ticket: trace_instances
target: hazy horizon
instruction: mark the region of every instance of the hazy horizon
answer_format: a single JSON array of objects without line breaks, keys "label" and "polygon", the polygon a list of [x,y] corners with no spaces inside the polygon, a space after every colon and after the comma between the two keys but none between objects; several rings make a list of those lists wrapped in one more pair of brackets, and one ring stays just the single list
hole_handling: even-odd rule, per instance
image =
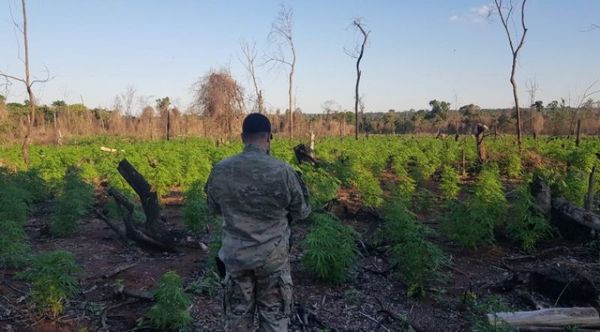
[{"label": "hazy horizon", "polygon": [[[512,92],[508,81],[511,59],[505,34],[497,18],[488,18],[489,1],[415,1],[411,2],[309,1],[177,1],[51,1],[29,0],[28,5],[31,68],[33,76],[42,77],[46,66],[54,80],[35,88],[38,102],[48,104],[55,100],[64,100],[69,104],[82,102],[91,107],[113,107],[114,97],[132,86],[153,105],[156,98],[168,96],[184,110],[192,99],[191,85],[211,69],[228,68],[248,94],[252,92],[248,76],[241,62],[240,41],[255,42],[259,55],[270,51],[267,39],[273,21],[282,3],[294,9],[295,20],[294,35],[298,56],[296,82],[296,106],[308,113],[322,112],[321,104],[333,99],[344,109],[353,110],[354,60],[344,53],[344,47],[352,47],[356,36],[350,25],[353,18],[361,17],[371,30],[370,42],[363,59],[361,89],[367,111],[380,112],[392,109],[399,111],[428,108],[428,102],[433,99],[448,100],[453,106],[473,103],[485,108],[512,108]],[[528,32],[517,70],[521,106],[529,103],[526,82],[536,80],[538,85],[537,100],[549,101],[562,98],[576,100],[590,84],[600,78],[600,29],[590,30],[591,24],[600,24],[600,2],[591,0],[566,1],[552,0],[529,0],[526,9]],[[7,0],[0,3],[0,71],[18,76],[22,73],[20,37],[13,26],[11,15],[20,22],[20,1]],[[285,70],[269,70],[265,65],[257,70],[268,109],[285,109],[287,104],[287,79]],[[12,102],[21,102],[27,97],[23,87],[16,82],[7,89],[0,90]]]}]

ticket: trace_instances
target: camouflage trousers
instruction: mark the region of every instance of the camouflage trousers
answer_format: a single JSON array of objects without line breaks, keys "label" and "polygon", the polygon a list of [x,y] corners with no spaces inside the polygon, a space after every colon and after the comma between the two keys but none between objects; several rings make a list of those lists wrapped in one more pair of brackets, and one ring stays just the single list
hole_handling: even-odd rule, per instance
[{"label": "camouflage trousers", "polygon": [[[277,249],[272,253],[263,266],[252,270],[244,270],[227,273],[224,282],[224,300],[225,332],[247,332],[251,331],[270,332],[284,332],[288,331],[289,318],[292,306],[292,283],[287,246],[281,249]],[[257,316],[259,321],[254,321]]]}]

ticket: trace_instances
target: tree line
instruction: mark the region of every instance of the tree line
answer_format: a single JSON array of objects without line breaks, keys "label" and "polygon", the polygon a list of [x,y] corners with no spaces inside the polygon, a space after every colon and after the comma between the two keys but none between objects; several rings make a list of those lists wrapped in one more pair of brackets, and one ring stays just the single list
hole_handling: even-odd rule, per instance
[{"label": "tree line", "polygon": [[[257,111],[245,105],[242,89],[226,70],[210,72],[197,82],[194,103],[186,109],[173,106],[169,97],[159,98],[151,102],[141,103],[142,98],[136,96],[132,89],[117,97],[114,106],[110,108],[90,108],[83,104],[68,104],[60,99],[48,105],[35,105],[37,116],[34,121],[31,137],[37,143],[62,143],[65,138],[80,137],[94,135],[110,135],[148,139],[169,139],[182,136],[194,136],[209,137],[222,141],[234,139],[240,133],[242,120],[247,111]],[[457,108],[443,100],[431,100],[429,108],[420,110],[368,112],[361,111],[358,115],[360,132],[366,135],[389,134],[428,134],[437,136],[473,134],[478,123],[488,127],[491,134],[503,134],[514,133],[516,118],[515,109],[484,109],[472,103]],[[527,108],[521,108],[521,122],[524,135],[550,135],[559,136],[574,135],[579,119],[581,133],[600,136],[600,101],[589,99],[578,106],[570,106],[565,99],[548,102],[536,101]],[[326,101],[318,112],[305,113],[297,107],[294,111],[296,137],[307,138],[312,133],[318,136],[355,136],[355,114],[353,110],[346,110],[333,101]],[[0,95],[0,143],[15,142],[18,137],[23,137],[28,125],[29,103],[7,103],[5,98]],[[289,134],[290,111],[276,109],[263,112],[272,120],[274,134],[279,135]]]}]

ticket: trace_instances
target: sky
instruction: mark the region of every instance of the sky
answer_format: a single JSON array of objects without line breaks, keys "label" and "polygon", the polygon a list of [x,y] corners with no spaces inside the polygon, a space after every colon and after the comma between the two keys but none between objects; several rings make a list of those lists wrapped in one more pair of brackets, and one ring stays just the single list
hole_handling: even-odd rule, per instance
[{"label": "sky", "polygon": [[[361,94],[367,111],[424,109],[433,98],[449,101],[453,107],[473,103],[485,107],[512,107],[512,92],[509,82],[511,56],[505,33],[497,17],[487,17],[492,4],[484,0],[394,0],[309,0],[285,1],[259,0],[198,0],[194,1],[130,0],[28,0],[28,9],[31,71],[34,76],[44,78],[47,70],[54,79],[34,89],[40,103],[64,100],[68,103],[84,103],[89,107],[112,107],[116,96],[133,86],[137,96],[150,102],[160,97],[169,96],[179,108],[186,109],[193,99],[193,83],[212,69],[228,68],[249,95],[253,90],[241,59],[240,42],[255,43],[261,61],[275,49],[267,40],[272,24],[282,4],[294,10],[294,36],[297,52],[297,63],[295,83],[296,106],[308,113],[322,112],[324,102],[334,100],[341,109],[353,110],[355,63],[343,50],[353,48],[357,40],[357,33],[351,26],[352,19],[360,17],[370,30],[369,41],[362,63]],[[528,31],[517,69],[518,90],[524,105],[529,103],[527,83],[537,81],[536,99],[547,102],[562,98],[576,100],[591,83],[600,79],[600,29],[590,30],[592,24],[600,25],[600,0],[528,0],[526,10]],[[12,17],[20,21],[20,0],[0,0],[0,72],[22,76],[22,48]],[[287,68],[264,65],[256,69],[268,109],[287,108]],[[23,86],[14,84],[0,90],[11,101],[22,102],[26,97]]]}]

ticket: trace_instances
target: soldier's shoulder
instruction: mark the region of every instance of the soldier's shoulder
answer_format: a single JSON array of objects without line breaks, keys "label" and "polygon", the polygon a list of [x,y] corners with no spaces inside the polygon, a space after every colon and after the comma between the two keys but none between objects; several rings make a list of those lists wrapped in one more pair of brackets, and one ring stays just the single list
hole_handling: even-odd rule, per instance
[{"label": "soldier's shoulder", "polygon": [[274,168],[279,169],[282,171],[293,171],[293,169],[291,165],[286,162],[269,155],[267,158],[269,165],[273,167]]},{"label": "soldier's shoulder", "polygon": [[229,166],[233,164],[240,159],[240,154],[237,154],[224,159],[223,159],[215,164],[213,167],[213,171],[218,171],[228,167]]}]

